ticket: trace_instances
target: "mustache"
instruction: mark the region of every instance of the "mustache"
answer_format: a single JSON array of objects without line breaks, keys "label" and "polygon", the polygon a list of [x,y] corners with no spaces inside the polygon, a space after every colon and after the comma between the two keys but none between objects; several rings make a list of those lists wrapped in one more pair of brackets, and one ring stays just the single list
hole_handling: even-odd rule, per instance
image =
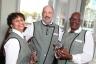
[{"label": "mustache", "polygon": [[45,18],[49,18],[51,17],[46,16]]}]

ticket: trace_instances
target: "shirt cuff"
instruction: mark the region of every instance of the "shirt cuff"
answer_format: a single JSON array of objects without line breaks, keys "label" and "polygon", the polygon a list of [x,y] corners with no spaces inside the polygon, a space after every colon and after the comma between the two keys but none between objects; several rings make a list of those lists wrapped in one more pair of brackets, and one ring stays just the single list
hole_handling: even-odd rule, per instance
[{"label": "shirt cuff", "polygon": [[79,54],[75,54],[77,55],[72,55],[72,60],[75,64],[76,63],[80,64],[81,62],[81,58]]}]

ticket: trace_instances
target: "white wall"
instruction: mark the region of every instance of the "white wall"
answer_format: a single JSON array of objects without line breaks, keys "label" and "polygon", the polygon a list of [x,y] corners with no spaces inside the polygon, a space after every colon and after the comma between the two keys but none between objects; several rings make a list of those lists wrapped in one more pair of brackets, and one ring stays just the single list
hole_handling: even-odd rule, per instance
[{"label": "white wall", "polygon": [[69,19],[72,13],[78,11],[76,12],[80,12],[81,5],[81,1],[83,0],[69,0],[68,3],[69,7],[68,5],[68,10],[66,11],[68,11],[66,15],[67,16],[66,19],[67,23],[66,21],[67,28],[65,29],[68,30],[69,26]]},{"label": "white wall", "polygon": [[[66,22],[65,23],[65,24],[67,27],[68,30],[68,25],[69,23],[68,22],[70,17],[72,13],[77,11],[80,12],[81,5],[81,1],[83,0],[56,0],[58,1],[54,0],[52,1],[55,2],[54,6],[55,4],[54,8],[55,6],[55,21],[58,21],[56,18],[58,18],[58,16],[63,15]],[[66,30],[65,28],[64,30]]]},{"label": "white wall", "polygon": [[1,2],[1,14],[0,27],[0,32],[1,30],[0,35],[0,44],[2,41],[4,36],[8,26],[7,27],[7,23],[6,19],[9,13],[13,12],[17,10],[17,4],[16,4],[18,0],[1,0],[0,4]]},{"label": "white wall", "polygon": [[[1,19],[1,0],[0,1],[0,21]],[[1,21],[0,23],[1,25]]]},{"label": "white wall", "polygon": [[80,11],[81,1],[82,0],[69,0],[69,18],[70,16],[73,12],[78,11],[79,12]]}]

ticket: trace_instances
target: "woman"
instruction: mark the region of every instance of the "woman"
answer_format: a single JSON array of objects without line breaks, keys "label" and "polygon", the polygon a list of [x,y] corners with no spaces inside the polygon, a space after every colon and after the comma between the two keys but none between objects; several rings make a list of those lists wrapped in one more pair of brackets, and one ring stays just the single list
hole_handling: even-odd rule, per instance
[{"label": "woman", "polygon": [[14,12],[16,13],[12,13],[8,15],[7,19],[7,23],[8,25],[11,29],[10,33],[6,40],[5,41],[4,47],[5,53],[6,58],[5,56],[6,64],[29,64],[30,59],[31,55],[31,51],[28,46],[28,44],[24,39],[24,37],[22,33],[24,29],[25,25],[25,21],[24,23],[25,19],[25,18],[23,14],[22,13]]}]

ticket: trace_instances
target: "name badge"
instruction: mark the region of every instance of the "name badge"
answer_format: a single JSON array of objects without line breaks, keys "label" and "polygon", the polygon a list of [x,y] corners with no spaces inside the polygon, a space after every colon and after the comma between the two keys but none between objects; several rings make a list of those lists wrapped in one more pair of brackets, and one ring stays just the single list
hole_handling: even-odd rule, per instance
[{"label": "name badge", "polygon": [[74,41],[81,43],[82,43],[82,40],[75,39],[77,40]]},{"label": "name badge", "polygon": [[58,36],[58,33],[54,33],[52,34]]}]

